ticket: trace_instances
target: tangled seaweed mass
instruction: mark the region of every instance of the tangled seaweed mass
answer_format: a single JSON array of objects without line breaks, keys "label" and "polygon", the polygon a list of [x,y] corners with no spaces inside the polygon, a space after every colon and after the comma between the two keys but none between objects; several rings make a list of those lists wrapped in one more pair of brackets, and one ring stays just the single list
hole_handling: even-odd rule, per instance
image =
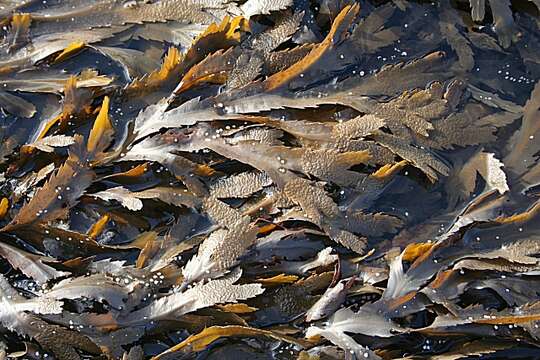
[{"label": "tangled seaweed mass", "polygon": [[0,358],[54,359],[385,359],[540,358],[540,84],[539,0],[378,1],[368,0],[0,0],[0,302]]}]

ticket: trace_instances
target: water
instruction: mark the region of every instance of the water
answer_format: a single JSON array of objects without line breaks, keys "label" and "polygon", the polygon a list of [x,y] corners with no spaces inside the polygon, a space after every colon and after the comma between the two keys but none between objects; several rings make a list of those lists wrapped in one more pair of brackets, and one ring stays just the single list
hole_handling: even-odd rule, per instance
[{"label": "water", "polygon": [[[535,1],[337,1],[331,0],[203,2],[172,0],[104,0],[34,1],[0,0],[0,238],[1,352],[26,358],[90,359],[107,358],[283,359],[520,358],[538,358],[538,321],[539,185],[540,53],[539,12]],[[309,324],[304,315],[313,306],[329,316]]]}]

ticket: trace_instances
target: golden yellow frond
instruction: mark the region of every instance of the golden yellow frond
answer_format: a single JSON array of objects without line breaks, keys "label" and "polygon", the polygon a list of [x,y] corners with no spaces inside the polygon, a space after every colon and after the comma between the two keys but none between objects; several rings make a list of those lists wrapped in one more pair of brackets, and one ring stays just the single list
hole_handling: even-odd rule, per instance
[{"label": "golden yellow frond", "polygon": [[290,284],[295,282],[298,280],[298,276],[294,275],[287,275],[283,273],[269,278],[256,279],[258,280],[256,281],[265,285],[271,285]]},{"label": "golden yellow frond", "polygon": [[95,153],[104,151],[109,144],[111,139],[114,132],[108,113],[109,109],[109,97],[105,96],[101,108],[92,128],[89,135],[87,143],[87,151]]},{"label": "golden yellow frond", "polygon": [[409,244],[404,250],[402,259],[405,261],[413,262],[413,261],[433,247],[433,243],[412,243],[414,244]]},{"label": "golden yellow frond", "polygon": [[85,47],[85,43],[80,41],[77,41],[70,44],[59,54],[55,57],[54,62],[54,63],[58,63],[63,61],[75,54],[77,53]]},{"label": "golden yellow frond", "polygon": [[107,214],[105,214],[99,218],[97,222],[93,224],[86,234],[88,234],[90,238],[95,239],[102,233],[110,219],[110,216]]},{"label": "golden yellow frond", "polygon": [[8,211],[9,207],[9,201],[8,199],[4,197],[0,202],[0,219],[3,219],[6,215]]},{"label": "golden yellow frond", "polygon": [[14,14],[12,17],[11,23],[12,31],[21,32],[27,32],[30,26],[31,22],[31,18],[30,14],[24,13],[17,13],[19,14]]}]

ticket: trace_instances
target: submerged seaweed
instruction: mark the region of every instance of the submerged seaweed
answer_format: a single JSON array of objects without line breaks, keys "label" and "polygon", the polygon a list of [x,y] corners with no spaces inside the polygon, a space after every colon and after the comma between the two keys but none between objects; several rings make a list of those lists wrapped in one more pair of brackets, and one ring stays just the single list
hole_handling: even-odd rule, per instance
[{"label": "submerged seaweed", "polygon": [[87,359],[247,358],[252,359],[431,359],[540,357],[540,238],[539,203],[540,169],[540,41],[538,0],[512,3],[508,0],[437,1],[230,0],[5,0],[0,3],[0,167],[0,302],[0,357]]}]

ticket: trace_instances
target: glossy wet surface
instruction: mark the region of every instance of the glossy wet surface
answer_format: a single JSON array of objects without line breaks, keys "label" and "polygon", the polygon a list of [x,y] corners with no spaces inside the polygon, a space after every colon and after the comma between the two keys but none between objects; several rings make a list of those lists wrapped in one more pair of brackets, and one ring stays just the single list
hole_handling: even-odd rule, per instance
[{"label": "glossy wet surface", "polygon": [[91,359],[105,358],[268,359],[381,359],[538,358],[540,224],[538,216],[540,131],[540,42],[538,1],[481,0],[426,2],[422,1],[256,0],[230,2],[219,0],[104,0],[32,1],[0,0],[0,171],[0,238],[1,352],[26,358]]}]

